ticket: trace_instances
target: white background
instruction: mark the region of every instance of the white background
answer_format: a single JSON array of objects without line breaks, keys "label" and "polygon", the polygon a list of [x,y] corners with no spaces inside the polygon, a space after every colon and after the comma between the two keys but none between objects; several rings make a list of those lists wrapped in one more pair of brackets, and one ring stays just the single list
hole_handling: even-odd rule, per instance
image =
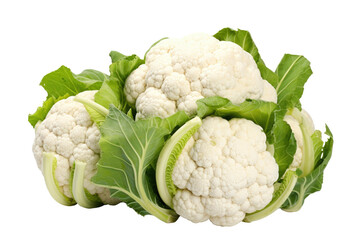
[{"label": "white background", "polygon": [[[118,239],[130,238],[165,239],[304,239],[328,238],[359,239],[360,171],[358,113],[359,109],[360,65],[359,8],[354,1],[226,1],[194,1],[39,1],[0,1],[0,88],[1,120],[0,211],[0,239]],[[325,122],[329,125],[335,137],[333,156],[325,172],[323,190],[308,197],[301,211],[294,213],[287,213],[280,210],[260,221],[248,224],[242,223],[230,228],[217,227],[208,222],[197,224],[181,219],[172,224],[165,224],[151,216],[142,217],[123,204],[113,207],[108,206],[89,210],[78,206],[68,207],[57,204],[48,193],[32,154],[33,129],[27,121],[27,115],[35,111],[46,97],[45,91],[38,85],[44,75],[63,65],[70,67],[77,74],[87,67],[108,72],[110,50],[116,50],[126,54],[137,54],[142,56],[151,44],[162,37],[176,37],[195,32],[215,33],[223,27],[241,28],[250,31],[265,62],[271,69],[275,69],[284,53],[302,54],[312,62],[313,74],[306,85],[302,100],[304,108],[310,112],[318,129],[324,130]]]}]

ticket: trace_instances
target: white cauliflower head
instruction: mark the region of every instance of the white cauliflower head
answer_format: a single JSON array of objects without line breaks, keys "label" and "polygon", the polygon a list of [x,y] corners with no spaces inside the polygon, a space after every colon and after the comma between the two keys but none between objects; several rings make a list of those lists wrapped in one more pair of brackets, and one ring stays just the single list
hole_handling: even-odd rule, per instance
[{"label": "white cauliflower head", "polygon": [[262,79],[258,68],[252,56],[238,45],[227,41],[220,41],[208,34],[195,34],[179,39],[165,39],[150,49],[146,57],[146,62],[131,73],[125,84],[125,92],[128,102],[136,106],[138,119],[153,116],[158,116],[164,118],[169,116],[178,110],[183,110],[190,115],[196,111],[196,100],[204,97],[219,96],[230,99],[234,104],[238,104],[247,99],[259,99],[276,102],[277,98],[275,89],[266,81]]},{"label": "white cauliflower head", "polygon": [[261,127],[248,120],[235,118],[229,121],[219,117],[206,117],[202,125],[186,144],[175,165],[172,175],[173,182],[178,189],[173,200],[174,210],[183,217],[194,222],[210,221],[217,225],[224,226],[232,226],[242,221],[246,214],[262,209],[271,201],[274,189],[273,185],[278,177],[278,166],[274,158],[266,149],[266,137]]},{"label": "white cauliflower head", "polygon": [[[38,167],[42,171],[43,152],[53,152],[57,160],[57,167],[55,171],[55,177],[58,182],[60,190],[68,197],[72,198],[69,181],[72,166],[75,160],[86,162],[84,186],[92,195],[97,194],[103,203],[116,204],[117,200],[110,198],[110,193],[108,189],[94,185],[90,180],[95,174],[97,170],[96,164],[100,157],[100,149],[99,145],[100,133],[95,123],[92,122],[88,113],[82,103],[74,101],[74,97],[69,97],[55,103],[43,121],[38,123],[35,128],[35,140],[33,146],[33,151]],[[93,100],[96,91],[87,91],[77,94],[79,96]]]}]

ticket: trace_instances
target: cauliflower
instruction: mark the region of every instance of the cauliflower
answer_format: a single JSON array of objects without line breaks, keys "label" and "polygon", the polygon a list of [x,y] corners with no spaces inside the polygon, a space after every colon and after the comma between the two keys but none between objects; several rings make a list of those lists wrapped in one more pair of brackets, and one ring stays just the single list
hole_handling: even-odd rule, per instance
[{"label": "cauliflower", "polygon": [[277,95],[275,89],[266,81],[261,78],[260,72],[252,56],[238,45],[232,42],[218,40],[208,34],[195,34],[179,39],[165,39],[150,49],[146,57],[146,62],[131,73],[126,81],[124,90],[128,102],[136,106],[137,118],[145,118],[153,116],[166,117],[181,109],[190,115],[196,112],[196,101],[204,97],[219,96],[227,98],[235,104],[239,104],[248,99],[258,99],[275,102],[277,101]]},{"label": "cauliflower", "polygon": [[[93,195],[97,194],[103,203],[112,204],[117,204],[117,200],[110,198],[110,191],[108,189],[94,185],[90,180],[95,174],[97,170],[96,164],[99,160],[100,148],[98,143],[100,138],[100,133],[96,125],[92,121],[88,113],[83,105],[73,100],[75,97],[69,97],[55,103],[44,120],[36,125],[35,132],[35,140],[33,144],[33,152],[39,169],[45,174],[43,168],[43,154],[49,152],[53,153],[57,161],[57,166],[55,170],[55,176],[60,190],[67,198],[73,198],[70,181],[71,169],[76,159],[86,163],[84,183],[84,187],[89,193]],[[93,99],[96,91],[86,91],[77,95],[89,99]]]},{"label": "cauliflower", "polygon": [[274,158],[266,149],[266,137],[261,127],[246,119],[233,118],[229,121],[219,117],[208,117],[203,120],[202,125],[186,144],[175,165],[172,174],[172,181],[178,189],[173,199],[174,210],[181,216],[193,222],[201,222],[210,219],[214,224],[222,226],[232,226],[242,221],[247,213],[251,213],[263,208],[271,201],[274,190],[273,184],[278,178],[278,166]]}]

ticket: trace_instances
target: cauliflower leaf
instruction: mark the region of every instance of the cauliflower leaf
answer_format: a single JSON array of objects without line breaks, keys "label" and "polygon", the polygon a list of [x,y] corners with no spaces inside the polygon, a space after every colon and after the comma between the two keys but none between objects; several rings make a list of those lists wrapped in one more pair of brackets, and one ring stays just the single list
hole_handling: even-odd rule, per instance
[{"label": "cauliflower leaf", "polygon": [[43,160],[42,167],[44,171],[44,177],[47,188],[50,194],[53,198],[55,200],[59,203],[66,206],[71,206],[76,204],[76,200],[75,202],[74,199],[67,197],[61,190],[59,186],[59,184],[55,176],[55,171],[57,167],[57,159],[53,153],[49,152],[44,152],[43,155]]},{"label": "cauliflower leaf", "polygon": [[127,78],[130,74],[133,71],[139,66],[145,62],[136,55],[126,56],[113,50],[110,54],[113,62],[109,67],[110,71],[110,77],[105,80],[103,84],[99,90],[95,95],[95,102],[103,106],[108,109],[111,103],[112,104],[122,111],[127,112],[130,108],[128,104],[123,90],[125,82]]},{"label": "cauliflower leaf", "polygon": [[321,135],[320,137],[318,131],[315,131],[311,137],[313,145],[312,144],[314,154],[312,158],[305,161],[314,161],[315,168],[305,175],[299,178],[295,186],[293,191],[285,203],[281,207],[284,211],[293,212],[300,210],[300,209],[304,203],[304,201],[309,195],[313,193],[321,190],[323,181],[323,177],[324,171],[332,155],[333,143],[334,142],[332,133],[331,132],[326,124],[326,129],[325,134],[329,137],[325,144],[322,147]]},{"label": "cauliflower leaf", "polygon": [[300,99],[302,95],[304,90],[304,86],[306,82],[312,73],[312,71],[310,67],[310,63],[304,56],[298,55],[285,54],[279,64],[276,70],[276,74],[279,76],[279,82],[275,87],[278,97],[278,104],[284,108],[289,109],[296,107],[300,108]]},{"label": "cauliflower leaf", "polygon": [[65,99],[70,96],[67,94],[64,95],[64,96],[57,98],[56,98],[52,96],[48,98],[44,101],[42,106],[38,107],[35,113],[31,114],[28,115],[28,120],[30,124],[31,124],[34,128],[38,121],[43,121],[53,105],[57,102],[63,99]]},{"label": "cauliflower leaf", "polygon": [[81,92],[88,90],[98,90],[101,86],[103,82],[107,80],[109,76],[99,71],[90,69],[85,70],[79,74],[72,73],[70,69],[62,65],[60,68],[44,76],[40,84],[47,92],[48,95],[42,106],[37,108],[36,112],[32,114],[29,114],[28,119],[29,123],[34,127],[38,121],[44,120],[47,114],[55,103],[70,96],[74,96]]},{"label": "cauliflower leaf", "polygon": [[93,208],[102,206],[103,204],[101,200],[98,196],[97,194],[93,195],[89,193],[89,192],[84,186],[85,171],[86,165],[88,163],[77,160],[75,160],[75,161],[72,168],[70,181],[72,184],[70,185],[73,196],[76,203],[83,207],[88,208]]},{"label": "cauliflower leaf", "polygon": [[156,168],[156,181],[158,190],[162,200],[170,207],[173,208],[172,198],[175,196],[177,189],[172,180],[172,173],[176,162],[183,149],[188,141],[197,130],[198,130],[202,123],[201,119],[198,117],[196,117],[186,123],[177,131],[176,131],[166,143],[162,149],[159,156]]},{"label": "cauliflower leaf", "polygon": [[86,70],[81,73],[77,75],[72,73],[70,69],[62,65],[58,70],[52,72],[44,76],[40,84],[47,91],[48,95],[57,98],[64,96],[65,94],[69,94],[70,96],[74,96],[81,92],[88,90],[98,90],[101,86],[104,80],[109,78],[107,75],[95,70]]},{"label": "cauliflower leaf", "polygon": [[198,108],[197,111],[197,115],[202,118],[211,115],[219,116],[228,119],[235,118],[244,118],[252,121],[257,124],[261,126],[266,134],[269,134],[273,125],[274,119],[273,113],[277,106],[274,102],[268,102],[260,100],[247,100],[244,102],[237,105],[232,103],[228,99],[217,96],[213,97],[209,97],[198,100],[197,103]]},{"label": "cauliflower leaf", "polygon": [[178,218],[177,214],[163,203],[156,189],[155,174],[155,168],[157,159],[166,139],[176,127],[180,126],[185,123],[188,119],[187,115],[183,112],[179,112],[165,120],[157,117],[144,120],[135,121],[114,106],[110,106],[109,113],[100,128],[101,134],[100,144],[101,152],[101,157],[98,163],[98,170],[96,174],[92,179],[95,184],[110,188],[112,197],[116,197],[123,201],[137,212],[142,215],[152,214],[164,222],[174,222]]}]

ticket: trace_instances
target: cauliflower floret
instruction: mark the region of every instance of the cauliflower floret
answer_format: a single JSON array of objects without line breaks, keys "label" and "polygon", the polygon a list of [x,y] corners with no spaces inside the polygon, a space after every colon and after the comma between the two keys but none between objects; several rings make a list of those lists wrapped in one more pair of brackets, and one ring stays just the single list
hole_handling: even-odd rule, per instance
[{"label": "cauliflower floret", "polygon": [[145,92],[140,94],[140,95],[137,102],[136,100],[136,108],[138,112],[137,111],[136,119],[140,119],[152,116],[157,116],[163,118],[164,118],[173,114],[176,112],[176,106],[175,102],[170,100],[163,94],[161,90],[154,88],[150,87],[152,88],[147,88]]},{"label": "cauliflower floret", "polygon": [[263,80],[264,86],[264,88],[262,96],[261,95],[260,100],[264,100],[265,101],[277,103],[277,93],[275,89],[270,83],[265,80]]},{"label": "cauliflower floret", "polygon": [[[54,104],[44,120],[36,125],[35,132],[35,138],[33,146],[33,152],[39,169],[43,172],[42,166],[43,156],[43,152],[52,152],[57,160],[57,167],[55,171],[55,177],[59,185],[60,190],[68,197],[73,198],[70,189],[69,181],[71,169],[75,160],[79,160],[87,163],[85,171],[84,187],[88,190],[90,194],[97,194],[104,203],[116,204],[118,200],[110,198],[110,192],[108,189],[96,186],[90,180],[95,174],[97,169],[96,164],[99,159],[100,149],[99,145],[100,133],[95,123],[92,122],[90,117],[84,106],[80,103],[73,101],[74,97],[69,97]],[[81,97],[93,100],[96,91],[87,91],[77,94]]]},{"label": "cauliflower floret", "polygon": [[[239,104],[247,99],[259,99],[276,102],[276,91],[269,83],[261,78],[260,72],[252,56],[238,45],[232,42],[226,41],[220,41],[212,36],[205,34],[193,34],[180,39],[167,39],[163,40],[149,50],[146,57],[146,62],[130,74],[125,83],[125,93],[128,101],[132,104],[136,103],[138,118],[146,118],[152,116],[167,117],[179,110],[183,110],[189,114],[193,114],[196,110],[196,100],[204,97],[217,96],[228,98],[235,104]],[[149,88],[153,93],[155,88],[158,92],[153,94],[147,93]],[[169,111],[164,111],[169,103],[172,103]],[[146,98],[142,93],[146,93]],[[176,100],[176,104],[171,102]]]},{"label": "cauliflower floret", "polygon": [[242,221],[246,214],[262,209],[271,201],[274,189],[273,185],[278,177],[278,166],[274,158],[266,149],[266,137],[260,126],[248,120],[234,118],[229,121],[218,117],[206,117],[202,125],[186,144],[175,165],[172,175],[173,182],[178,189],[173,201],[174,210],[183,217],[194,222],[199,222],[209,220],[216,225],[227,226],[232,226]]}]

